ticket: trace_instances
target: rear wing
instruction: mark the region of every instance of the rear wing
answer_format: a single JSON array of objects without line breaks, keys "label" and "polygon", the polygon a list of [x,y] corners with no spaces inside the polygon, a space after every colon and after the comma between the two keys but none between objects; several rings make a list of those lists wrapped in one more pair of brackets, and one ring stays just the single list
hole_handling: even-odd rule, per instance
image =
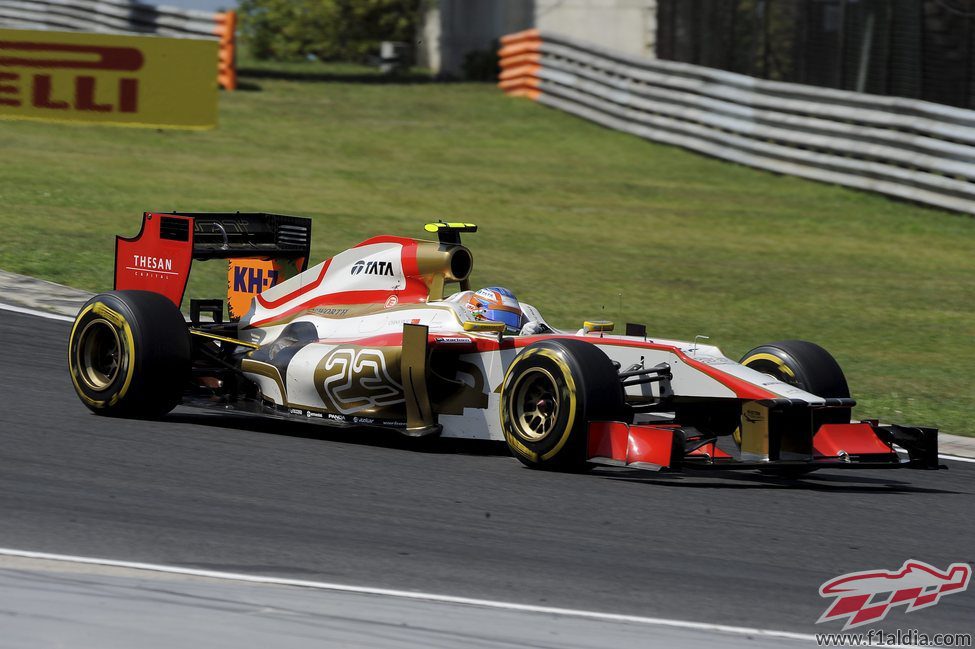
[{"label": "rear wing", "polygon": [[139,234],[132,238],[116,237],[114,286],[116,290],[146,290],[160,293],[177,305],[181,305],[193,260],[228,259],[228,306],[232,318],[245,308],[252,296],[282,281],[289,270],[296,274],[307,268],[311,239],[311,218],[261,213],[159,213],[145,212]]}]

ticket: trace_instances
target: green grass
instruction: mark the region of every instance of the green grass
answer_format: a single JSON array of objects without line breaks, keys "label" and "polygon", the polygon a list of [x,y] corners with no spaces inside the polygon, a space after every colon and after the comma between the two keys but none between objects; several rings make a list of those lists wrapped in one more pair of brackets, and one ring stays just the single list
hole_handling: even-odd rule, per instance
[{"label": "green grass", "polygon": [[[975,436],[975,220],[854,191],[760,172],[616,133],[527,101],[507,98],[489,84],[370,84],[369,70],[351,69],[358,81],[300,82],[257,77],[246,80],[253,90],[221,94],[220,128],[207,132],[182,132],[0,121],[0,268],[96,291],[111,288],[114,234],[135,234],[142,210],[243,210],[301,214],[315,217],[313,263],[376,233],[422,236],[422,223],[441,217],[477,222],[482,231],[465,239],[476,255],[474,283],[508,285],[557,325],[576,326],[587,316],[648,323],[651,335],[687,339],[705,333],[733,359],[757,344],[785,338],[811,339],[830,349],[845,369],[862,416],[937,426],[948,432]],[[224,278],[213,269],[194,278],[193,295],[221,295]],[[285,71],[340,79],[346,68],[295,64]]]}]

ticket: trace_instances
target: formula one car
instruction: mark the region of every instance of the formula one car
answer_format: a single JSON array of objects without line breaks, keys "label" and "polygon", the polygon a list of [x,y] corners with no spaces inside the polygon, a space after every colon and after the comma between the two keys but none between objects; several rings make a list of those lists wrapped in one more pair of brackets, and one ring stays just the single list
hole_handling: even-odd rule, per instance
[{"label": "formula one car", "polygon": [[[392,428],[406,435],[504,440],[515,457],[530,467],[576,471],[597,464],[644,469],[757,469],[795,475],[822,468],[938,468],[936,429],[851,420],[852,400],[842,371],[828,351],[808,341],[787,341],[758,346],[735,363],[714,346],[649,337],[643,325],[627,323],[624,335],[613,335],[610,321],[585,322],[577,332],[558,331],[535,309],[501,288],[471,292],[473,257],[459,235],[477,230],[473,224],[437,222],[425,226],[433,240],[378,235],[308,269],[311,219],[259,213],[146,213],[138,237],[116,239],[115,291],[94,296],[79,312],[69,338],[69,371],[78,396],[96,414],[160,417],[179,404],[314,421],[331,426]],[[191,300],[188,322],[180,310],[192,260],[228,259],[227,321],[223,299]]]}]

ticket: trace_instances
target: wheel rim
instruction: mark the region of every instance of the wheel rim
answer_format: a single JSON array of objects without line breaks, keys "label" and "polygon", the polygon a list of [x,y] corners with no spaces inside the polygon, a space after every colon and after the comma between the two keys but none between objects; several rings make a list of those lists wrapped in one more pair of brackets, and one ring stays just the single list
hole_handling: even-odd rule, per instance
[{"label": "wheel rim", "polygon": [[519,377],[512,390],[513,397],[510,406],[514,432],[519,436],[529,441],[536,442],[543,440],[554,431],[559,416],[561,404],[558,383],[552,374],[543,368],[531,368]]},{"label": "wheel rim", "polygon": [[81,380],[92,390],[101,391],[109,387],[118,375],[121,362],[122,347],[117,329],[106,320],[99,318],[88,323],[79,335],[76,356],[76,362]]}]

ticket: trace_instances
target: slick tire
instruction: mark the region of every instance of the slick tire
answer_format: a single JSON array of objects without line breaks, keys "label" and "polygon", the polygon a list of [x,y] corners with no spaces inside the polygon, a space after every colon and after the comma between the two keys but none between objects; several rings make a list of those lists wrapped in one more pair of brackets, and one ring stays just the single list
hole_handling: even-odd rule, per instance
[{"label": "slick tire", "polygon": [[[829,352],[822,347],[811,342],[799,340],[788,340],[767,344],[754,348],[742,357],[741,364],[774,377],[779,380],[821,397],[830,398],[850,398],[850,392],[844,373],[837,362]],[[837,423],[849,423],[851,408],[842,409],[830,409],[830,421]]]},{"label": "slick tire", "polygon": [[190,374],[191,345],[188,328],[180,311],[170,300],[160,294],[144,291],[115,291],[95,296],[84,305],[76,318],[69,337],[68,358],[69,372],[77,394],[84,404],[96,414],[142,418],[156,418],[168,413],[178,404]]},{"label": "slick tire", "polygon": [[746,353],[739,363],[773,376],[785,382],[822,397],[841,397],[848,398],[850,394],[846,379],[838,363],[824,348],[811,342],[799,340],[787,340],[759,346]]},{"label": "slick tire", "polygon": [[623,390],[615,368],[609,358],[592,344],[577,339],[539,341],[529,345],[508,368],[501,390],[501,422],[507,445],[514,456],[529,467],[552,470],[579,471],[586,468],[588,421],[619,419],[624,413]]}]

